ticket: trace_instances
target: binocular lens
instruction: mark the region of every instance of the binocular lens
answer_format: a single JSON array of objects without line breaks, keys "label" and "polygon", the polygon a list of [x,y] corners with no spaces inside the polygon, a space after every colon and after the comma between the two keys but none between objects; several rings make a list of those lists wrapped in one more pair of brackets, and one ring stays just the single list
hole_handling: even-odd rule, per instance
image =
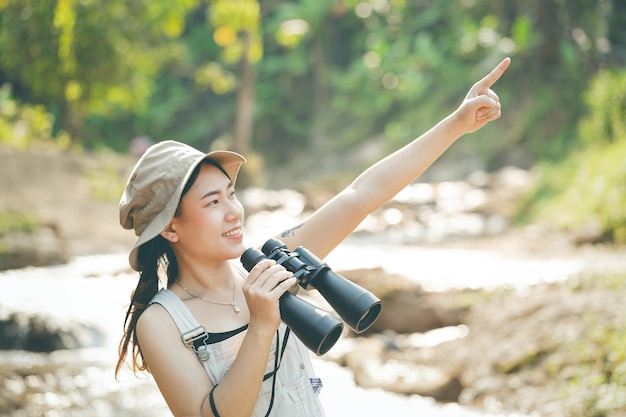
[{"label": "binocular lens", "polygon": [[324,355],[337,342],[343,331],[343,324],[333,316],[327,312],[288,292],[280,298],[280,307],[281,317],[284,322],[307,347],[318,355]]},{"label": "binocular lens", "polygon": [[358,333],[362,333],[372,325],[379,315],[382,309],[382,301],[370,292],[350,281],[333,272],[329,269],[324,269],[315,279],[312,284],[333,308],[350,328]]},{"label": "binocular lens", "polygon": [[262,260],[268,258],[264,254],[253,248],[248,248],[241,256],[240,260],[242,264],[247,271],[250,271],[256,264]]},{"label": "binocular lens", "polygon": [[369,328],[373,324],[380,314],[382,305],[380,304],[375,304],[370,308],[361,320],[357,323],[356,328],[357,333],[363,332]]}]

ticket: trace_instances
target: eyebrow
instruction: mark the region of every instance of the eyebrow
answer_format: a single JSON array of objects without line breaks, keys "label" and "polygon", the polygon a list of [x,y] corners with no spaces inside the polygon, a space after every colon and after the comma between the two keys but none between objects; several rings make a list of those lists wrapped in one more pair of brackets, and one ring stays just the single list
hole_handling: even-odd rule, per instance
[{"label": "eyebrow", "polygon": [[[214,190],[208,192],[201,197],[200,200],[216,195],[220,194],[220,191],[218,190]],[[226,189],[230,189],[234,187],[234,184],[231,182],[230,181]]]}]

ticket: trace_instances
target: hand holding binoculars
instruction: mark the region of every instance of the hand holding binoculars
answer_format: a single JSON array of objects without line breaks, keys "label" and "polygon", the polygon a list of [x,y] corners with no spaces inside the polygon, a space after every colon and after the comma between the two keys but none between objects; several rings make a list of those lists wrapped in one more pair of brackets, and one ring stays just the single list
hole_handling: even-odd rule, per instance
[{"label": "hand holding binoculars", "polygon": [[[249,248],[243,253],[240,260],[248,272],[260,261],[267,258],[272,259],[293,273],[299,285],[305,289],[317,289],[320,293],[348,326],[357,333],[361,333],[369,328],[379,316],[383,304],[375,295],[334,272],[310,251],[301,246],[290,252],[284,243],[276,239],[269,239],[260,250]],[[328,312],[286,291],[280,299],[279,303],[281,319],[307,347],[318,355],[322,355],[329,351],[339,338],[343,329],[343,323]]]}]

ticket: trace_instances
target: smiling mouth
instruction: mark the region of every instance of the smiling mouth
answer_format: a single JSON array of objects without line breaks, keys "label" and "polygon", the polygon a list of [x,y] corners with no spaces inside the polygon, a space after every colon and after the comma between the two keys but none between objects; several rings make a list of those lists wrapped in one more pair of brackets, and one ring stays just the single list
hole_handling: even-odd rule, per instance
[{"label": "smiling mouth", "polygon": [[223,234],[221,236],[228,237],[236,236],[242,233],[242,229],[241,228],[237,228],[237,229],[232,230]]}]

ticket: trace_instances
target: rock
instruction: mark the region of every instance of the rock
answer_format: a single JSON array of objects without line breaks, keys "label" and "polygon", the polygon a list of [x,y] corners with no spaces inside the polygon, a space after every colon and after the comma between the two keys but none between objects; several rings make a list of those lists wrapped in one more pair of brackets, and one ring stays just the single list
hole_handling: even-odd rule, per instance
[{"label": "rock", "polygon": [[396,333],[408,333],[423,332],[433,329],[461,324],[460,317],[467,309],[462,294],[467,291],[451,292],[444,295],[425,291],[417,284],[399,275],[388,274],[381,268],[347,270],[338,272],[342,276],[369,290],[382,300],[383,306],[380,316],[365,334],[387,331],[392,331]]},{"label": "rock", "polygon": [[371,337],[354,341],[348,348],[344,348],[341,358],[334,356],[334,360],[351,369],[354,374],[355,382],[360,386],[366,388],[380,388],[390,392],[409,395],[415,394],[434,398],[441,402],[456,402],[463,388],[457,377],[443,368],[424,363],[420,363],[403,360],[402,356],[398,357],[399,351],[390,346],[390,341],[386,339],[384,335],[376,335]]},{"label": "rock", "polygon": [[425,332],[433,329],[460,324],[460,315],[464,310],[457,306],[444,305],[439,297],[427,293],[418,288],[411,290],[399,290],[382,296],[383,308],[380,316],[370,329],[371,332],[378,332],[386,330],[392,330],[398,333],[406,333]]},{"label": "rock", "polygon": [[10,312],[2,311],[0,315],[0,350],[24,350],[34,352],[51,352],[64,349],[75,349],[98,346],[102,346],[104,342],[104,334],[92,325],[76,322],[63,320],[38,314],[29,314],[22,312]]},{"label": "rock", "polygon": [[[118,205],[123,186],[137,157],[126,155],[114,155],[104,152],[68,152],[46,148],[23,151],[8,148],[0,145],[0,196],[0,210],[24,213],[54,233],[58,253],[51,259],[49,264],[64,262],[65,255],[72,256],[101,253],[112,253],[129,250],[136,238],[133,233],[120,227],[118,221]],[[39,248],[34,261],[46,262]],[[102,189],[113,190],[109,198],[102,195]]]},{"label": "rock", "polygon": [[58,234],[56,227],[48,225],[41,227],[29,232],[11,232],[6,234],[0,235],[0,270],[13,269],[29,266],[37,266],[61,264],[67,262],[69,258],[65,242]]}]

